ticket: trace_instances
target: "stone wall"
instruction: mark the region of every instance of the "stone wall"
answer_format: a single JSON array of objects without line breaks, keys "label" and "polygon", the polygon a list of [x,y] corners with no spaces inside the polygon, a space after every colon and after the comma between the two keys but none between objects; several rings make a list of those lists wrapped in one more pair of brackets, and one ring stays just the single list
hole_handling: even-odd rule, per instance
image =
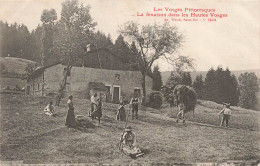
[{"label": "stone wall", "polygon": [[[142,93],[141,80],[141,73],[137,71],[110,70],[93,68],[77,67],[72,67],[70,75],[67,80],[67,93],[81,96],[81,98],[87,98],[87,94],[90,92],[87,92],[89,82],[102,82],[107,86],[111,86],[110,92],[113,93],[113,87],[120,87],[120,96],[124,95],[129,99],[133,94],[135,88],[139,88]],[[57,92],[59,87],[59,84],[63,78],[63,71],[66,66],[60,64],[55,66],[45,69],[44,76],[45,83],[44,90],[44,94],[50,93]],[[146,79],[146,86],[147,94],[152,91],[152,79],[147,76]],[[83,96],[86,95],[86,97]]]}]

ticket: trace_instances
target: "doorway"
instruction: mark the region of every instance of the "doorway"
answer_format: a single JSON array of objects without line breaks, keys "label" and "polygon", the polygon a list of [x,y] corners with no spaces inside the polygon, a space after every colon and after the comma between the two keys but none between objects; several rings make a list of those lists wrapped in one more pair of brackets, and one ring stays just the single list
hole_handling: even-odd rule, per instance
[{"label": "doorway", "polygon": [[120,94],[120,87],[118,86],[114,86],[113,89],[113,101],[114,103],[118,103],[119,102]]}]

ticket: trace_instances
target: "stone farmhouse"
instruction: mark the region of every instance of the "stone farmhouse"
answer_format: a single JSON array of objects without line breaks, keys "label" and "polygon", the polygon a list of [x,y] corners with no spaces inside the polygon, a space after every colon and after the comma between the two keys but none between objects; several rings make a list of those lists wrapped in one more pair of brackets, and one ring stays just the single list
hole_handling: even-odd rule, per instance
[{"label": "stone farmhouse", "polygon": [[[129,99],[135,92],[142,96],[141,73],[132,66],[127,65],[124,59],[114,54],[105,48],[101,48],[93,51],[88,51],[83,61],[76,62],[73,66],[71,70],[67,79],[65,94],[71,94],[79,98],[90,98],[91,94],[95,92],[102,96],[103,101],[114,102],[118,102],[121,96],[124,96]],[[55,64],[48,66],[40,68],[33,72],[27,79],[26,94],[36,96],[40,96],[45,95],[50,96],[54,96],[57,92],[66,70],[66,66],[61,63],[55,63]],[[148,76],[146,78],[146,90],[148,95],[152,90],[152,78]]]}]

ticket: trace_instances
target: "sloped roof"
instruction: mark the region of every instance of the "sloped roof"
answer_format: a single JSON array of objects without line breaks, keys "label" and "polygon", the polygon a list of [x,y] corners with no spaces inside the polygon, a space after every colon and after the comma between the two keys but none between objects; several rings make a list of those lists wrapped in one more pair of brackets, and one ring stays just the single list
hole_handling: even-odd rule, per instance
[{"label": "sloped roof", "polygon": [[89,85],[90,89],[102,91],[106,91],[106,87],[104,83],[98,82],[89,82]]},{"label": "sloped roof", "polygon": [[51,67],[62,63],[60,62],[58,62],[56,63],[42,67],[39,68],[34,71],[28,76],[25,78],[28,79],[32,78],[44,72],[44,70]]}]

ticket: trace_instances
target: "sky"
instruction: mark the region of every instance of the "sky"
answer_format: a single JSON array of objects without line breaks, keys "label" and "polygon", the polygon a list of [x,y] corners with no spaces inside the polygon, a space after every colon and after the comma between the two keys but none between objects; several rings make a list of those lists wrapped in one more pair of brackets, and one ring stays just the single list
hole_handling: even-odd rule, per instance
[{"label": "sky", "polygon": [[[182,46],[174,56],[180,55],[187,56],[195,60],[196,68],[197,71],[206,71],[213,67],[221,66],[224,68],[228,67],[231,70],[260,69],[260,34],[259,30],[260,18],[260,14],[259,9],[260,5],[260,1],[256,0],[213,0],[209,1],[205,0],[79,0],[85,5],[91,5],[91,14],[97,25],[95,29],[111,35],[114,42],[117,37],[119,27],[128,21],[135,21],[143,25],[156,23],[163,23],[165,18],[169,18],[169,23],[176,26],[179,32],[185,36],[184,42]],[[6,1],[0,0],[0,20],[5,22],[12,23],[16,22],[27,26],[30,31],[34,29],[41,23],[40,18],[41,14],[44,9],[55,9],[60,19],[61,6],[62,0],[10,0]],[[157,17],[137,16],[137,13],[160,13],[170,14],[165,9],[165,7],[184,10],[185,8],[198,9],[214,9],[216,14],[227,14],[227,17],[217,18],[216,21],[207,21],[210,16],[206,18],[206,21],[171,21],[169,17]],[[160,59],[154,63],[159,65],[161,71],[169,71],[173,69],[172,65],[168,64],[165,59]],[[188,12],[176,12],[189,14],[188,18],[193,19]],[[162,8],[162,12],[154,11],[156,9]],[[204,18],[197,18],[201,20]],[[205,14],[203,12],[199,14]]]}]

